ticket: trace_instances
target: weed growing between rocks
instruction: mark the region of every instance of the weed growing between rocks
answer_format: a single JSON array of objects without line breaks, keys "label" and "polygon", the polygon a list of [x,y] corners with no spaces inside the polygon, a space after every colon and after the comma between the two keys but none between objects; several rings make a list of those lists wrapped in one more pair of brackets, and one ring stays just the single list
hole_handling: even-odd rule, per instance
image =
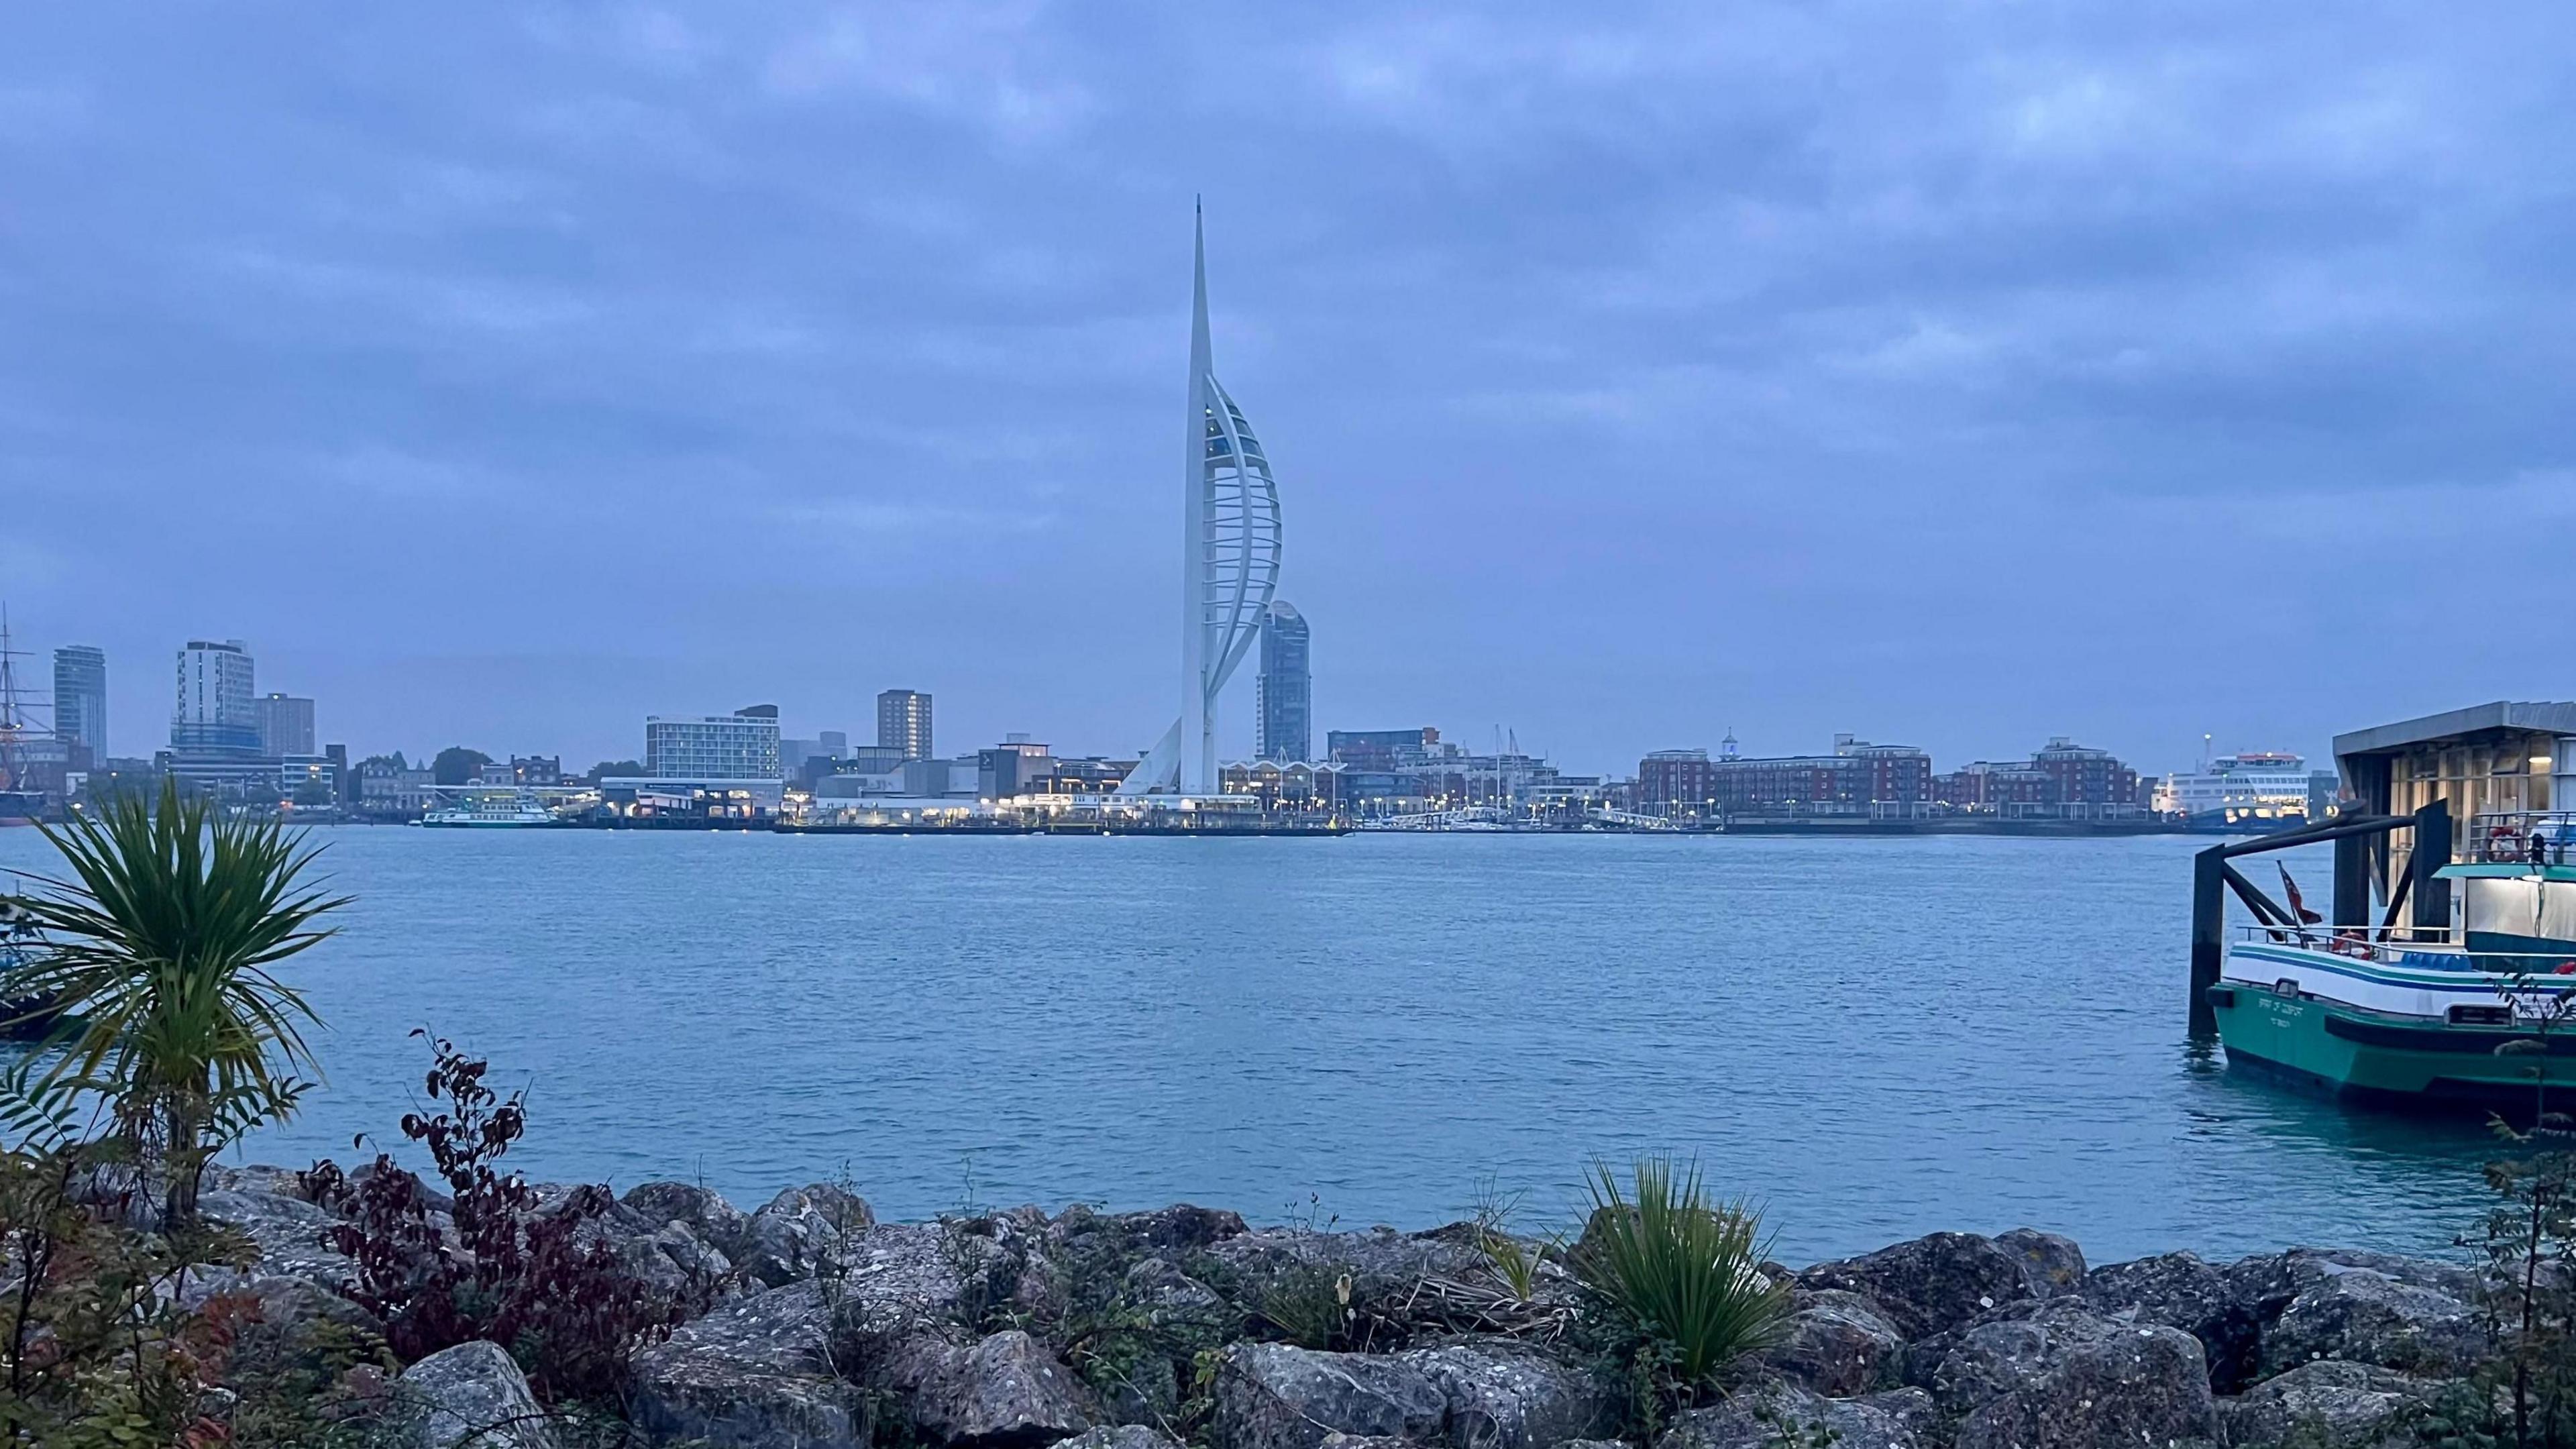
[{"label": "weed growing between rocks", "polygon": [[1490,1177],[1479,1186],[1474,1203],[1471,1230],[1475,1246],[1496,1279],[1515,1301],[1525,1304],[1535,1301],[1548,1247],[1561,1246],[1551,1242],[1535,1246],[1513,1231],[1522,1194],[1502,1192]]},{"label": "weed growing between rocks", "polygon": [[1605,1163],[1595,1163],[1588,1185],[1595,1205],[1585,1232],[1570,1256],[1574,1271],[1600,1312],[1585,1316],[1583,1330],[1589,1346],[1612,1366],[1627,1387],[1633,1429],[1650,1438],[1672,1411],[1701,1402],[1741,1361],[1778,1343],[1788,1310],[1788,1290],[1762,1271],[1768,1252],[1758,1213],[1745,1202],[1717,1200],[1707,1192],[1696,1163],[1677,1167],[1669,1158],[1641,1158],[1633,1164],[1626,1183]]}]

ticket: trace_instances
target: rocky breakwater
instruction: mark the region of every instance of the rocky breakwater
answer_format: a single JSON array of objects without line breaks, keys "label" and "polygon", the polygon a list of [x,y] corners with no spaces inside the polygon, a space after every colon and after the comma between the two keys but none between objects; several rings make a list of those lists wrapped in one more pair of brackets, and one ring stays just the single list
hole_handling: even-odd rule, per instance
[{"label": "rocky breakwater", "polygon": [[[1528,1243],[1530,1273],[1504,1272],[1490,1232],[1463,1225],[1422,1233],[1253,1228],[1233,1213],[1183,1205],[1143,1214],[1025,1208],[911,1224],[878,1222],[861,1198],[830,1186],[791,1190],[749,1213],[696,1186],[656,1182],[633,1189],[592,1225],[642,1280],[713,1285],[703,1312],[632,1354],[620,1407],[631,1432],[648,1443],[810,1449],[906,1444],[981,1449],[1166,1449],[1182,1439],[1222,1449],[1544,1449],[1621,1440],[1651,1449],[1750,1449],[1832,1442],[1848,1449],[2142,1449],[2399,1442],[2413,1416],[2488,1353],[2472,1274],[2440,1263],[2357,1251],[2306,1248],[2219,1264],[2183,1252],[2096,1268],[2072,1241],[2039,1232],[1941,1233],[1801,1270],[1772,1266],[1785,1311],[1774,1346],[1741,1362],[1694,1407],[1649,1408],[1597,1328],[1598,1309],[1560,1252]],[[300,1196],[292,1174],[225,1172],[206,1209],[256,1240],[261,1258],[233,1281],[283,1314],[350,1317],[347,1261],[322,1244],[331,1216]],[[405,1443],[545,1448],[557,1441],[508,1352],[467,1344],[410,1364],[396,1381]]]}]

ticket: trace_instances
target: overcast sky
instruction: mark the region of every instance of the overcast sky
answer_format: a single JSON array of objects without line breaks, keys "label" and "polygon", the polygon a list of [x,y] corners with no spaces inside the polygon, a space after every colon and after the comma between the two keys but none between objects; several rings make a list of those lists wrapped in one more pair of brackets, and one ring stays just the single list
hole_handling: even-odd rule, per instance
[{"label": "overcast sky", "polygon": [[[912,7],[42,6],[0,19],[0,584],[23,647],[105,646],[119,753],[166,741],[174,650],[190,636],[248,640],[263,688],[316,696],[322,736],[354,748],[636,755],[644,716],[778,702],[788,733],[871,732],[875,690],[933,690],[944,751],[1024,730],[1068,753],[1136,752],[1174,715],[1190,198],[1206,194],[1216,368],[1270,447],[1285,504],[1284,596],[1312,623],[1318,729],[1432,725],[1479,745],[1501,728],[1583,770],[1735,734],[1756,754],[1822,748],[1835,730],[1929,746],[1944,766],[2074,736],[2162,770],[2217,747],[2323,749],[2334,731],[2489,699],[2576,697],[2576,385],[2576,31],[2563,4],[2141,5],[967,5]],[[1250,667],[1225,717],[1231,748],[1250,748]]]}]

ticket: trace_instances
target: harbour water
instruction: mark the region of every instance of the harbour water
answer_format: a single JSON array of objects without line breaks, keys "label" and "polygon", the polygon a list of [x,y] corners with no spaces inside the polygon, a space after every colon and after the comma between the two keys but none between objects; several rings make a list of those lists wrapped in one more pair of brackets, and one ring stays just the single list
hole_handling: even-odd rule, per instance
[{"label": "harbour water", "polygon": [[[424,1026],[492,1059],[497,1083],[528,1086],[531,1132],[512,1160],[538,1178],[699,1179],[742,1202],[845,1171],[885,1215],[917,1218],[968,1202],[1146,1206],[1178,1200],[1418,1228],[1458,1217],[1483,1186],[1518,1193],[1533,1225],[1574,1212],[1584,1163],[1658,1149],[1696,1155],[1719,1186],[1761,1200],[1792,1261],[1866,1248],[1924,1231],[2033,1225],[2075,1235],[2097,1261],[2184,1246],[2214,1255],[2325,1241],[2440,1252],[2483,1211],[2481,1128],[2353,1111],[2231,1072],[2184,1034],[2190,853],[2206,839],[1833,839],[1367,834],[1340,839],[806,838],[753,834],[350,829],[317,832],[335,887],[358,896],[337,937],[289,965],[328,1027],[314,1036],[329,1078],[298,1122],[256,1137],[241,1156],[291,1164],[351,1152],[356,1133],[389,1143],[419,1088]],[[47,869],[52,852],[34,830],[0,831],[0,869]],[[2290,862],[2322,894],[2324,859]]]}]

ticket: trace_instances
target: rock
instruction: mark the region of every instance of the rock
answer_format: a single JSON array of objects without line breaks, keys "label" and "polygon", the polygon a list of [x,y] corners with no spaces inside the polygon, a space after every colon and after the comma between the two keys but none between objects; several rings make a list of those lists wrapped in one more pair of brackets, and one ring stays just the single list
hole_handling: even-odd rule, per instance
[{"label": "rock", "polygon": [[878,1224],[839,1245],[847,1260],[837,1264],[850,1323],[866,1333],[890,1341],[951,1325],[963,1311],[960,1265],[981,1278],[1003,1261],[1003,1250],[994,1240],[967,1234],[952,1235],[939,1224]]},{"label": "rock", "polygon": [[1216,1393],[1213,1440],[1222,1449],[1319,1449],[1328,1433],[1428,1441],[1441,1433],[1448,1405],[1440,1389],[1416,1365],[1385,1356],[1327,1353],[1268,1343],[1236,1343],[1224,1351]]},{"label": "rock", "polygon": [[2169,1326],[2119,1322],[2101,1317],[2076,1298],[2059,1298],[1967,1327],[1933,1376],[1932,1392],[1946,1412],[1964,1415],[1957,1428],[1956,1449],[2076,1449],[2080,1446],[2215,1441],[2218,1425],[2201,1346],[2191,1335]]},{"label": "rock", "polygon": [[325,1322],[380,1335],[384,1326],[363,1307],[320,1283],[302,1277],[268,1273],[199,1270],[190,1274],[177,1297],[181,1307],[196,1311],[217,1296],[243,1295],[257,1302],[260,1323],[291,1329],[313,1322]]},{"label": "rock", "polygon": [[1792,1309],[1783,1327],[1783,1339],[1762,1358],[1767,1367],[1792,1383],[1826,1396],[1845,1397],[1893,1386],[1902,1373],[1906,1346],[1902,1336],[1868,1297],[1844,1290],[1793,1290]]},{"label": "rock", "polygon": [[1158,1428],[1138,1425],[1117,1425],[1092,1428],[1072,1437],[1058,1441],[1055,1449],[1181,1449],[1180,1442]]},{"label": "rock", "polygon": [[2279,1374],[2311,1361],[2343,1359],[2438,1377],[2466,1376],[2484,1355],[2490,1341],[2479,1315],[2468,1303],[2432,1288],[2401,1281],[2376,1268],[2335,1264],[2318,1273],[2260,1333],[2260,1359],[2265,1372]]},{"label": "rock", "polygon": [[748,1276],[771,1287],[813,1276],[829,1257],[846,1258],[859,1238],[876,1222],[867,1202],[829,1183],[785,1190],[750,1216],[740,1240],[740,1251],[728,1254]]},{"label": "rock", "polygon": [[741,1253],[750,1224],[749,1217],[716,1192],[696,1184],[668,1181],[642,1183],[626,1192],[620,1202],[657,1224],[681,1223],[701,1242],[732,1259]]},{"label": "rock", "polygon": [[2466,1302],[2478,1297],[2480,1282],[2474,1271],[2434,1260],[2345,1248],[2302,1248],[2240,1260],[2224,1269],[2232,1292],[2243,1299],[2281,1304],[2341,1273],[2354,1270],[2369,1271],[2406,1286],[2427,1290]]},{"label": "rock", "polygon": [[1472,1245],[1431,1234],[1403,1234],[1387,1227],[1353,1232],[1318,1232],[1295,1229],[1263,1229],[1221,1239],[1206,1251],[1213,1258],[1253,1277],[1268,1276],[1287,1266],[1302,1265],[1350,1273],[1356,1279],[1408,1284],[1426,1276],[1457,1276],[1482,1264],[1483,1258]]},{"label": "rock", "polygon": [[2022,1226],[1995,1237],[1996,1246],[2015,1258],[2021,1265],[2032,1296],[2041,1300],[2079,1291],[2088,1269],[2080,1246],[2069,1238]]},{"label": "rock", "polygon": [[335,1287],[353,1280],[355,1262],[325,1244],[324,1237],[336,1221],[322,1209],[301,1199],[260,1192],[220,1190],[200,1194],[199,1209],[208,1221],[237,1230],[252,1239],[258,1249],[257,1269],[260,1274],[299,1277]]},{"label": "rock", "polygon": [[262,1164],[227,1165],[211,1163],[205,1167],[200,1184],[201,1192],[224,1191],[258,1193],[308,1201],[299,1173],[293,1170]]},{"label": "rock", "polygon": [[1876,1303],[1887,1320],[1911,1341],[1954,1329],[2003,1304],[2035,1297],[2023,1259],[1991,1239],[1975,1234],[1939,1232],[1850,1259],[1818,1264],[1797,1275],[1797,1283],[1811,1289],[1838,1289],[1861,1293]]},{"label": "rock", "polygon": [[2256,1376],[2261,1322],[2256,1299],[2248,1294],[2244,1281],[2188,1252],[2175,1252],[2089,1270],[2077,1291],[2095,1311],[2115,1321],[2173,1327],[2191,1334],[2202,1343],[2215,1391],[2231,1394]]},{"label": "rock", "polygon": [[1124,1275],[1126,1292],[1134,1302],[1163,1313],[1197,1317],[1221,1315],[1228,1310],[1224,1299],[1211,1288],[1180,1270],[1176,1265],[1161,1257],[1150,1257],[1134,1263]]},{"label": "rock", "polygon": [[834,1322],[819,1285],[806,1281],[733,1301],[674,1331],[669,1340],[643,1349],[634,1357],[629,1415],[647,1434],[669,1440],[702,1440],[736,1449],[866,1449],[870,1425],[857,1390],[839,1376],[833,1357]]},{"label": "rock", "polygon": [[2219,1410],[2227,1444],[2244,1448],[2285,1444],[2296,1432],[2314,1426],[2324,1430],[2325,1442],[2351,1449],[2392,1449],[2401,1416],[2429,1399],[2433,1385],[2386,1368],[2338,1360],[2319,1360],[2296,1367],[2249,1390],[2239,1398],[2219,1401]]},{"label": "rock", "polygon": [[1563,1440],[1582,1438],[1608,1428],[1613,1409],[1613,1395],[1592,1376],[1526,1347],[1498,1341],[1409,1351],[1395,1357],[1422,1372],[1443,1397],[1446,1413],[1445,1438],[1458,1449],[1544,1449]]},{"label": "rock", "polygon": [[1068,1208],[1046,1227],[1046,1236],[1051,1247],[1075,1247],[1094,1242],[1108,1242],[1123,1258],[1144,1255],[1177,1258],[1249,1232],[1243,1219],[1235,1212],[1179,1204],[1146,1212],[1103,1214],[1081,1204]]},{"label": "rock", "polygon": [[553,1449],[554,1437],[543,1411],[536,1402],[520,1369],[507,1352],[492,1343],[477,1341],[451,1347],[415,1362],[397,1380],[403,1432],[401,1437],[408,1449]]},{"label": "rock", "polygon": [[908,1395],[912,1424],[933,1437],[954,1444],[1000,1449],[1046,1444],[1092,1427],[1095,1416],[1087,1393],[1071,1372],[1024,1331],[1006,1330],[965,1347],[938,1345],[930,1352],[909,1355],[897,1372]]},{"label": "rock", "polygon": [[658,1260],[677,1272],[688,1287],[699,1288],[720,1285],[733,1277],[733,1266],[726,1254],[701,1238],[686,1221],[674,1220],[664,1224],[648,1238],[640,1240]]},{"label": "rock", "polygon": [[1835,1449],[1915,1449],[1922,1441],[1922,1426],[1929,1421],[1929,1400],[1920,1390],[1901,1390],[1894,1394],[1847,1399],[1827,1398],[1793,1386],[1779,1385],[1747,1392],[1718,1405],[1680,1412],[1657,1443],[1656,1449],[1797,1449],[1827,1439]]}]

